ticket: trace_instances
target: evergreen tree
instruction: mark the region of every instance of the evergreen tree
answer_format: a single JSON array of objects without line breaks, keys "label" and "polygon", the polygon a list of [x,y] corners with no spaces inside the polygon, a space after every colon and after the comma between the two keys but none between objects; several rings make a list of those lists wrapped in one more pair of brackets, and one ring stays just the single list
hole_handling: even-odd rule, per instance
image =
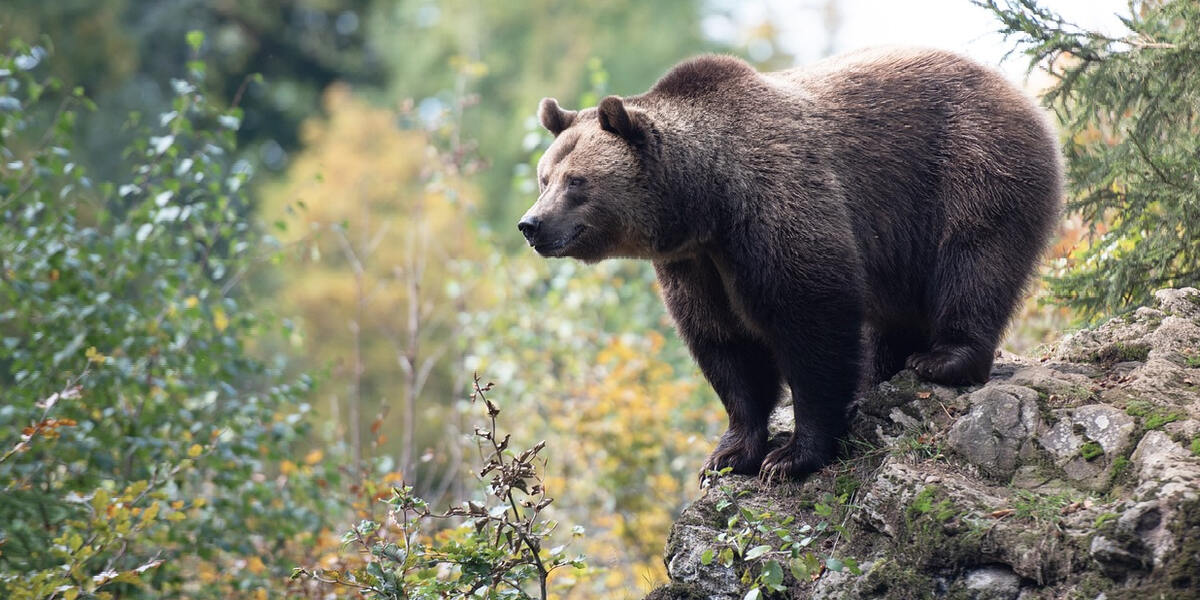
[{"label": "evergreen tree", "polygon": [[1068,180],[1068,210],[1082,216],[1088,235],[1048,277],[1052,298],[1091,319],[1145,303],[1156,288],[1195,285],[1200,278],[1200,3],[1193,0],[1147,0],[1131,2],[1131,15],[1121,18],[1128,32],[1118,37],[1078,28],[1033,0],[978,1],[1002,22],[1001,32],[1018,40],[1017,46],[1030,56],[1030,69],[1040,66],[1054,77],[1043,101],[1055,112],[1063,128]]}]

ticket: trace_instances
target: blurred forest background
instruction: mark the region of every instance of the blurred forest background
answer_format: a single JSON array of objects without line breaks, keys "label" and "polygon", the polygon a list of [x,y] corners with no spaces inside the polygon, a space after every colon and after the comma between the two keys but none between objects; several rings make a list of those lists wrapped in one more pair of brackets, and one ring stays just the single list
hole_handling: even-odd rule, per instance
[{"label": "blurred forest background", "polygon": [[[7,597],[321,597],[332,589],[317,579],[287,579],[295,567],[335,572],[362,564],[363,557],[343,547],[342,533],[355,522],[381,519],[380,499],[402,482],[438,509],[478,496],[480,457],[475,431],[486,415],[469,402],[473,372],[494,383],[500,424],[522,448],[545,439],[546,519],[586,528],[569,546],[588,560],[552,576],[557,593],[574,597],[639,597],[663,581],[662,546],[673,517],[697,491],[696,471],[725,422],[718,402],[672,331],[647,264],[616,260],[592,266],[540,259],[526,249],[513,223],[535,197],[533,165],[551,140],[533,118],[538,99],[550,94],[569,107],[589,107],[607,93],[640,93],[676,61],[701,52],[730,52],[769,70],[795,63],[770,19],[747,20],[734,0],[477,2],[464,0],[59,0],[9,0],[0,14],[0,143],[0,242],[0,387],[0,595]],[[1073,323],[1118,311],[1145,296],[1147,283],[1053,307],[1032,301],[1008,345],[1027,352]],[[1108,214],[1102,211],[1069,220],[1050,264],[1060,270]],[[812,4],[805,14],[826,31],[829,53],[842,16],[833,0]],[[1127,183],[1109,180],[1097,188],[1121,195]],[[453,531],[422,534],[465,546]],[[1092,127],[1097,140],[1119,138],[1115,130]]]}]

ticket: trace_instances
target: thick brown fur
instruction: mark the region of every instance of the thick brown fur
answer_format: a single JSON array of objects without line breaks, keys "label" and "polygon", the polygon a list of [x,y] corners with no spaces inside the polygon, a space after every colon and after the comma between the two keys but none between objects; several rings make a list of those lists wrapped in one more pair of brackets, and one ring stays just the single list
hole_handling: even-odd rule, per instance
[{"label": "thick brown fur", "polygon": [[[846,430],[846,409],[864,380],[878,382],[909,366],[926,379],[949,384],[977,383],[988,378],[995,350],[1059,216],[1062,167],[1054,135],[1036,105],[995,72],[949,52],[916,49],[875,49],[839,56],[802,69],[761,74],[734,57],[704,56],[679,64],[644,95],[604,98],[599,108],[567,113],[552,100],[542,101],[541,120],[557,137],[538,165],[542,195],[521,221],[521,230],[540,254],[594,261],[618,255],[653,260],[667,306],[681,334],[729,413],[729,428],[704,467],[770,476],[801,475],[819,469],[834,456],[836,441]],[[790,387],[797,428],[785,446],[769,450],[766,423],[784,383]]]}]

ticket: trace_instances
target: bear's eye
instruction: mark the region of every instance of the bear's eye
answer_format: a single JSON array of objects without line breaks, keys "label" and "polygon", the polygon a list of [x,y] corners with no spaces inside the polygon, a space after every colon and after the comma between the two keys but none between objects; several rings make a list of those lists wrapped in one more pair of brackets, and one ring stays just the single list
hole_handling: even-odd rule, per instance
[{"label": "bear's eye", "polygon": [[567,182],[568,188],[578,189],[584,185],[585,181],[582,177],[570,177]]},{"label": "bear's eye", "polygon": [[543,189],[547,187],[548,185],[548,177],[544,176],[542,176],[539,180],[540,185]]}]

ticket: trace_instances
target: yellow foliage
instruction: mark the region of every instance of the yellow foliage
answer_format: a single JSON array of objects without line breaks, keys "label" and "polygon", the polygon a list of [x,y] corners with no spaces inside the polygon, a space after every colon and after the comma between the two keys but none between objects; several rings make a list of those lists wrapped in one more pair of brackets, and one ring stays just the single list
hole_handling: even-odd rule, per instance
[{"label": "yellow foliage", "polygon": [[[357,413],[363,442],[384,445],[386,436],[365,434],[376,418],[382,431],[403,431],[404,410],[387,410],[406,395],[409,382],[401,363],[410,347],[410,302],[417,301],[419,358],[444,353],[454,338],[456,300],[447,293],[447,282],[453,279],[452,265],[458,260],[474,261],[481,254],[471,230],[471,210],[476,192],[456,175],[425,130],[402,128],[396,110],[377,107],[356,96],[347,85],[338,84],[328,87],[324,95],[325,117],[306,120],[302,128],[304,150],[294,156],[285,177],[267,189],[260,212],[265,221],[284,224],[287,229],[275,233],[284,242],[296,246],[306,262],[275,272],[281,314],[298,317],[299,330],[313,343],[306,345],[298,366],[310,371],[332,367],[331,379],[339,384],[322,388],[324,393],[337,399],[318,407],[336,406],[339,413],[322,415],[341,434],[354,429],[346,420]],[[429,405],[457,395],[462,390],[451,390],[453,360],[442,360],[428,378],[419,402]],[[437,429],[417,427],[417,448],[438,443]]]},{"label": "yellow foliage", "polygon": [[[597,363],[568,397],[547,406],[548,428],[562,436],[549,442],[561,464],[545,480],[559,508],[572,514],[563,520],[588,526],[580,551],[589,556],[590,565],[608,570],[598,582],[606,593],[631,589],[631,582],[648,589],[667,581],[661,558],[662,546],[678,509],[697,492],[696,473],[710,447],[703,439],[705,432],[719,432],[725,418],[719,407],[692,408],[699,378],[679,376],[670,365],[655,357],[665,341],[660,334],[652,332],[642,337],[616,337],[597,354]],[[581,598],[601,591],[592,588]]]},{"label": "yellow foliage", "polygon": [[247,560],[246,569],[256,575],[260,574],[267,568],[260,558],[256,556],[252,556]]},{"label": "yellow foliage", "polygon": [[153,502],[140,514],[142,522],[149,522],[154,520],[159,512],[160,506],[159,502]]},{"label": "yellow foliage", "polygon": [[228,326],[229,320],[226,314],[222,308],[218,306],[213,308],[213,323],[218,332],[223,332]]}]

